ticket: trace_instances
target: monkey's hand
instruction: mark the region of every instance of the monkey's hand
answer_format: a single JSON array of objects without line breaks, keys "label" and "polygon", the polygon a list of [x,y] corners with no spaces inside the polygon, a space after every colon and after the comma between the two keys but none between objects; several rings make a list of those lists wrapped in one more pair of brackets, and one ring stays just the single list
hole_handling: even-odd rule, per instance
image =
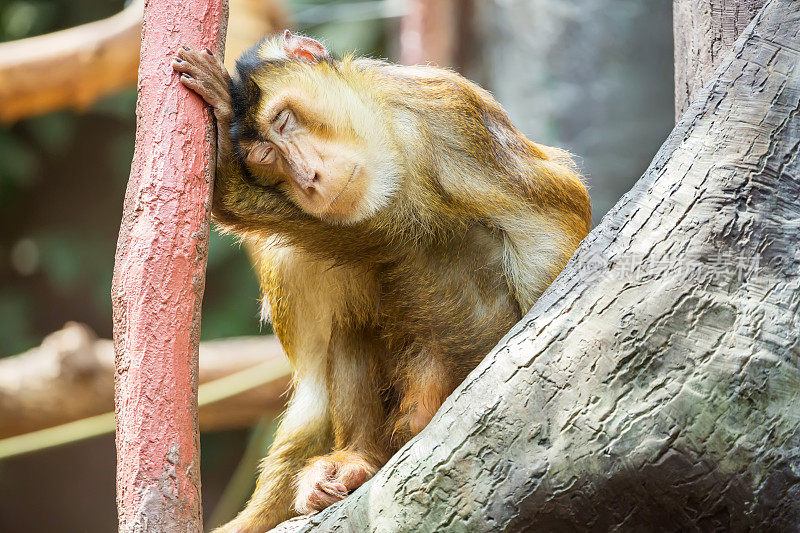
[{"label": "monkey's hand", "polygon": [[207,49],[197,52],[185,46],[181,46],[172,64],[174,70],[180,74],[180,80],[183,85],[198,94],[206,103],[212,107],[217,123],[217,164],[218,172],[230,173],[234,171],[232,164],[234,160],[232,143],[230,137],[230,129],[232,117],[232,107],[230,89],[230,77],[222,61]]},{"label": "monkey's hand", "polygon": [[321,510],[338,501],[343,499],[373,476],[378,469],[369,463],[361,454],[349,451],[338,451],[327,455],[310,459],[308,464],[298,475],[298,490],[295,502],[295,508],[298,513],[305,514]]},{"label": "monkey's hand", "polygon": [[206,101],[213,109],[216,118],[219,123],[229,126],[232,116],[232,109],[230,91],[230,77],[223,63],[208,49],[198,52],[192,50],[185,46],[181,46],[172,64],[174,70],[180,74],[180,80],[182,84],[196,93]]}]

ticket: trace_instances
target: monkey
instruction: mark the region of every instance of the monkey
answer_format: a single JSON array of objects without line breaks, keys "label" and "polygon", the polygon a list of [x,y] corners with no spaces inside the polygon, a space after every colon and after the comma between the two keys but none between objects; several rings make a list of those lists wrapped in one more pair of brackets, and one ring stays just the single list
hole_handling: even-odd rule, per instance
[{"label": "monkey", "polygon": [[269,319],[293,367],[292,394],[266,457],[262,461],[254,494],[237,517],[217,531],[262,532],[293,516],[318,511],[348,496],[376,473],[401,446],[424,429],[447,398],[503,336],[517,323],[556,277],[590,229],[591,211],[587,189],[568,151],[531,142],[514,125],[490,93],[451,70],[429,66],[400,66],[386,61],[349,55],[334,57],[320,41],[288,32],[265,39],[241,56],[232,78],[213,52],[181,47],[172,64],[182,84],[208,103],[217,122],[217,160],[211,211],[216,224],[245,241],[262,289],[262,318]]}]

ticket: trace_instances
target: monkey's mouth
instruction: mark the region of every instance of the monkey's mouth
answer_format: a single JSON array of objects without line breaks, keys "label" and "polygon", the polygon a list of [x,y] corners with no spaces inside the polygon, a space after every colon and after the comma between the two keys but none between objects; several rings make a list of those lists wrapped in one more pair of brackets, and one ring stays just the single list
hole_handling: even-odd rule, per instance
[{"label": "monkey's mouth", "polygon": [[347,181],[345,184],[336,195],[333,199],[328,205],[328,211],[334,206],[337,201],[349,186],[353,180],[357,170],[359,169],[359,165],[355,164]]}]

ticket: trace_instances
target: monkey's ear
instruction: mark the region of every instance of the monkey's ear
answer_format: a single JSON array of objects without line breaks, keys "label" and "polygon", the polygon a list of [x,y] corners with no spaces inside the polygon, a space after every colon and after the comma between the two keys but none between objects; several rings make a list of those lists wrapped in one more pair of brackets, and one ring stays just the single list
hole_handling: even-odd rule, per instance
[{"label": "monkey's ear", "polygon": [[283,45],[286,55],[291,59],[297,59],[312,63],[317,63],[328,58],[328,52],[324,46],[319,42],[311,38],[293,34],[288,28],[284,33],[283,38]]}]

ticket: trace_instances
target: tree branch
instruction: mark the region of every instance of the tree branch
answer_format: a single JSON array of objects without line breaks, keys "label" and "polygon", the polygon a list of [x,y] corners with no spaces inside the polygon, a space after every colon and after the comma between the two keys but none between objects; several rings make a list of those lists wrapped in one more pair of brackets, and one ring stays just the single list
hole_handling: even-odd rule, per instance
[{"label": "tree branch", "polygon": [[101,96],[136,83],[139,58],[139,46],[144,0],[135,0],[121,12],[109,18],[53,33],[15,41],[0,43],[0,121],[7,122],[65,107],[84,108]]},{"label": "tree branch", "polygon": [[[69,322],[63,329],[46,337],[40,346],[17,356],[0,359],[0,438],[26,433],[113,411],[114,358],[113,341],[98,339],[87,326]],[[200,344],[200,384],[263,364],[270,364],[283,370],[281,378],[257,388],[200,408],[200,430],[211,431],[252,426],[266,414],[278,414],[285,402],[281,395],[288,388],[290,368],[277,339],[271,336],[206,341]]]},{"label": "tree branch", "polygon": [[685,112],[694,97],[710,79],[716,69],[724,59],[738,37],[764,4],[764,0],[705,0],[701,3],[696,0],[674,0],[673,8],[675,84],[675,113],[676,121]]}]

